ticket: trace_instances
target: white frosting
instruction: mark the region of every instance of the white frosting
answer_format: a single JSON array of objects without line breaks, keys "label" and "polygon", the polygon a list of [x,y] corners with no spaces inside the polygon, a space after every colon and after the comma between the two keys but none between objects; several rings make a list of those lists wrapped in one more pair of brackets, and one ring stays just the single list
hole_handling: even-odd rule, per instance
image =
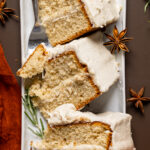
[{"label": "white frosting", "polygon": [[[76,111],[76,108],[71,104],[65,104],[55,109],[52,113],[48,113],[49,115],[48,123],[52,125],[63,125],[72,123],[76,123],[84,121],[84,122],[88,122],[99,121],[110,125],[113,132],[112,137],[112,145],[110,148],[110,150],[133,150],[134,148],[133,139],[132,141],[131,132],[131,121],[132,117],[130,115],[117,112],[108,112],[97,115],[93,114],[89,112],[84,112]],[[93,146],[93,149],[96,147],[92,145],[80,145],[81,150],[82,149]],[[102,150],[100,147],[99,150]],[[70,147],[71,145],[67,146]]]},{"label": "white frosting", "polygon": [[92,23],[97,27],[102,27],[106,26],[106,25],[118,20],[119,19],[119,15],[121,8],[117,3],[117,1],[115,0],[82,0],[85,4],[85,8]]},{"label": "white frosting", "polygon": [[118,64],[115,59],[115,56],[111,54],[109,50],[107,50],[105,46],[103,46],[102,34],[100,32],[96,32],[96,33],[91,35],[91,36],[83,38],[76,40],[73,41],[68,44],[64,45],[58,45],[57,47],[49,49],[50,53],[52,53],[52,57],[54,57],[65,51],[70,50],[74,50],[76,53],[81,63],[87,64],[89,72],[93,77],[95,83],[99,88],[101,92],[106,92],[110,87],[112,85],[116,82],[119,77],[119,69]]},{"label": "white frosting", "polygon": [[84,144],[76,146],[72,145],[74,144],[69,144],[71,145],[68,145],[62,148],[61,150],[104,150],[106,149],[102,147],[97,145],[92,145]]},{"label": "white frosting", "polygon": [[[47,112],[49,115],[48,123],[52,126],[53,125],[64,125],[73,123],[86,122],[90,122],[99,121],[110,125],[113,132],[112,135],[112,144],[109,150],[135,150],[133,142],[131,135],[131,121],[132,117],[130,115],[117,112],[108,112],[96,115],[92,113],[88,112],[84,112],[76,111],[76,109],[74,105],[72,104],[64,104],[57,108],[51,113]],[[100,146],[96,145],[90,145],[84,144],[86,145],[81,145],[73,146],[73,144],[69,144],[71,145],[67,145],[60,149],[59,150],[101,150],[105,149]],[[40,142],[36,143],[32,143],[34,144],[32,146],[35,148],[39,148],[40,150],[44,150],[46,149],[44,143]]]},{"label": "white frosting", "polygon": [[[56,125],[62,125],[74,123],[77,123],[82,120],[83,117],[84,119],[84,121],[89,122],[92,120],[89,117],[93,114],[91,113],[83,113],[79,111],[76,111],[76,109],[73,104],[64,104],[66,105],[62,105],[58,107],[51,113],[47,112],[47,113],[49,116],[48,122],[51,126]],[[94,116],[90,117],[93,118],[93,117]]]},{"label": "white frosting", "polygon": [[[61,148],[56,148],[58,149],[54,148],[50,150],[106,150],[101,146],[95,145],[91,145],[85,144],[74,146],[74,144],[72,143],[68,145]],[[47,147],[44,143],[37,142],[39,143],[34,143],[32,144],[33,150],[47,150],[46,146]]]}]

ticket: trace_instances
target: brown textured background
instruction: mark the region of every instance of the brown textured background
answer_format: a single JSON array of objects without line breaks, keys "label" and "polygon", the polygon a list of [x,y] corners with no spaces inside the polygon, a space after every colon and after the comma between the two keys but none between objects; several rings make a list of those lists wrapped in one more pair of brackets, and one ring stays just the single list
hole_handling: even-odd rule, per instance
[{"label": "brown textured background", "polygon": [[[135,90],[139,90],[144,85],[146,89],[145,92],[145,96],[150,96],[150,23],[147,22],[150,20],[150,7],[145,15],[143,10],[145,4],[145,0],[128,0],[127,5],[127,18],[128,36],[134,37],[134,40],[129,43],[128,46],[130,50],[130,53],[126,54],[126,96],[129,97],[128,89],[131,87],[135,89]],[[19,22],[12,20],[14,19],[9,19],[9,20],[4,27],[0,25],[0,42],[3,46],[7,60],[11,67],[14,74],[19,67],[20,67],[21,63],[21,55],[20,32],[20,26]],[[133,138],[136,146],[137,150],[150,150],[150,103],[144,105],[145,109],[145,114],[143,115],[138,111],[130,104],[127,104],[127,112],[133,116],[132,125]],[[7,5],[8,7],[16,9],[16,13],[19,14],[19,0],[7,0]],[[21,79],[17,78],[19,82],[19,84]]]}]

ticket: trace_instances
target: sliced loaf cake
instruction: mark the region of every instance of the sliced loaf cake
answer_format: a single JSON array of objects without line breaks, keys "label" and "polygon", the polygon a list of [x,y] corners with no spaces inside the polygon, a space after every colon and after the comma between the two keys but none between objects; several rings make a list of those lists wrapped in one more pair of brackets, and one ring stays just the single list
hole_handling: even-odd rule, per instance
[{"label": "sliced loaf cake", "polygon": [[[32,99],[34,106],[38,107],[43,114],[47,120],[47,111],[52,112],[56,108],[61,105],[70,103],[74,104],[77,110],[82,109],[86,105],[106,91],[116,82],[119,77],[118,67],[118,63],[116,62],[115,58],[103,45],[101,38],[101,35],[98,31],[97,33],[85,38],[82,38],[65,45],[58,46],[54,48],[47,49],[49,53],[48,53],[46,57],[41,53],[43,59],[39,59],[39,55],[35,55],[37,51],[37,48],[31,55],[25,64],[20,70],[26,70],[26,74],[24,76],[32,79],[31,85],[29,89],[29,93]],[[39,73],[40,75],[41,71],[43,75],[36,78],[34,76]],[[31,63],[35,64],[39,64],[34,66],[34,70]],[[24,77],[20,72],[19,76]],[[42,69],[38,70],[42,65]]]},{"label": "sliced loaf cake", "polygon": [[118,7],[116,0],[64,0],[39,0],[39,16],[42,24],[45,28],[50,42],[52,46],[55,46],[59,44],[63,44],[72,40],[86,33],[96,29],[101,28],[115,21],[119,18],[120,7]]},{"label": "sliced loaf cake", "polygon": [[58,44],[62,44],[68,42],[73,39],[80,36],[87,32],[92,30],[92,25],[90,21],[84,8],[84,5],[81,0],[39,0],[39,14],[44,27],[46,28],[46,31],[51,44],[54,46],[55,46]]},{"label": "sliced loaf cake", "polygon": [[134,150],[134,144],[132,139],[131,126],[131,121],[132,117],[130,115],[122,113],[116,112],[107,112],[96,115],[90,112],[86,112],[76,111],[76,108],[71,104],[64,104],[57,108],[51,113],[48,113],[49,117],[48,122],[50,126],[45,132],[44,139],[40,141],[33,141],[32,146],[34,148],[37,150],[93,150]]},{"label": "sliced loaf cake", "polygon": [[99,89],[94,83],[88,72],[87,66],[81,64],[78,59],[74,51],[67,51],[48,61],[45,65],[45,75],[44,79],[39,80],[35,80],[33,84],[31,86],[29,92],[30,96],[35,98],[32,99],[35,106],[37,106],[43,114],[46,119],[48,117],[47,116],[45,112],[47,111],[51,112],[52,111],[62,104],[71,103],[75,105],[76,109],[80,109],[90,102],[91,101],[100,95],[100,93]]},{"label": "sliced loaf cake", "polygon": [[75,124],[54,126],[53,128],[49,127],[45,132],[44,138],[41,142],[33,144],[32,147],[36,148],[39,150],[55,150],[53,149],[62,150],[86,150],[90,148],[88,147],[92,147],[92,149],[90,150],[108,150],[111,143],[112,133],[112,132],[109,125],[99,122],[94,122],[90,123],[81,123]]}]

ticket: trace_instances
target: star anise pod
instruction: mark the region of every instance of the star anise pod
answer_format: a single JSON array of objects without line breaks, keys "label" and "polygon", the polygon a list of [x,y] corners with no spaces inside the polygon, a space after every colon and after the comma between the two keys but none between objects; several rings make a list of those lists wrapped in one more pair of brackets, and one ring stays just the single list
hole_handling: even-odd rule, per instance
[{"label": "star anise pod", "polygon": [[138,93],[136,92],[131,88],[130,87],[129,91],[132,97],[126,100],[129,102],[134,102],[135,103],[135,107],[138,108],[140,108],[141,112],[144,113],[144,109],[143,102],[147,102],[150,101],[150,97],[142,97],[144,93],[144,87],[142,87]]},{"label": "star anise pod", "polygon": [[6,2],[6,0],[0,0],[0,22],[1,20],[2,24],[5,24],[5,18],[8,18],[10,15],[13,16],[18,19],[18,16],[14,15],[15,11],[14,9],[9,8],[5,8]]},{"label": "star anise pod", "polygon": [[132,38],[128,38],[124,37],[127,32],[127,28],[119,33],[119,32],[116,26],[115,26],[113,30],[113,36],[109,35],[105,33],[106,36],[110,41],[104,43],[105,46],[111,46],[111,45],[113,46],[111,50],[111,53],[114,53],[116,49],[119,54],[120,50],[122,50],[126,52],[130,52],[129,51],[126,45],[125,46],[125,42],[129,42],[127,41],[132,40]]}]

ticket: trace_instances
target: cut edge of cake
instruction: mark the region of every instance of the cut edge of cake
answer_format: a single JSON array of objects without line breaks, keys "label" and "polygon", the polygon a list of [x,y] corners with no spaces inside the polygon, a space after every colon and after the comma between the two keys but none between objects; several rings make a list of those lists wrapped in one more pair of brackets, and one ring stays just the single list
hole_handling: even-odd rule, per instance
[{"label": "cut edge of cake", "polygon": [[[112,2],[116,3],[112,6],[115,12],[114,16],[105,18],[105,20],[102,25],[102,23],[96,23],[96,22],[101,19],[97,17],[100,16],[102,8],[97,6],[100,5],[98,1],[93,2],[93,6],[90,1],[80,0],[76,0],[77,4],[73,3],[74,4],[69,3],[68,6],[64,6],[64,11],[63,8],[59,6],[60,4],[61,6],[62,2],[57,2],[59,1],[55,0],[55,5],[53,9],[52,9],[50,5],[46,5],[47,3],[48,2],[43,3],[39,2],[39,16],[41,20],[42,24],[45,28],[50,42],[53,47],[60,44],[61,45],[71,41],[85,34],[93,31],[103,27],[112,23],[118,20],[120,11],[119,5],[116,2],[116,0]],[[102,6],[107,9],[103,11],[107,11],[106,14],[108,15],[111,13],[107,7],[107,3],[105,4],[106,3],[102,4]],[[81,28],[81,24],[76,22],[78,21],[81,22],[82,20],[82,25],[85,26]],[[68,30],[66,30],[67,26],[71,26],[71,28],[68,27]],[[58,27],[63,24],[62,28]],[[46,16],[43,14],[47,13],[48,15]],[[91,13],[92,9],[95,12]],[[63,36],[58,37],[58,35],[62,35]],[[75,28],[72,28],[73,24]],[[59,11],[58,7],[59,8],[61,9]],[[110,7],[110,3],[108,6]],[[79,17],[78,19],[77,21],[77,17]],[[70,24],[68,24],[69,22],[70,20]],[[59,30],[58,34],[57,30]],[[67,35],[65,34],[67,31]],[[56,37],[58,38],[56,41]],[[100,17],[104,18],[103,16]],[[68,19],[63,19],[66,18]]]},{"label": "cut edge of cake", "polygon": [[[100,91],[98,87],[94,82],[92,78],[92,76],[90,76],[90,74],[88,70],[88,66],[86,64],[80,63],[80,61],[78,57],[77,56],[76,52],[73,50],[68,50],[64,52],[65,53],[60,54],[57,56],[56,57],[56,58],[61,57],[64,55],[71,54],[73,54],[75,58],[76,62],[77,63],[79,68],[84,70],[86,74],[87,72],[88,76],[88,79],[91,84],[95,90],[97,94],[96,93],[95,97],[90,98],[87,102],[87,103],[80,105],[77,107],[76,106],[77,110],[81,109],[81,108],[89,103],[94,99],[101,95],[103,93],[101,92]],[[53,60],[55,58],[53,58],[49,60],[49,62]]]},{"label": "cut edge of cake", "polygon": [[[104,150],[108,150],[111,144],[112,140],[112,132],[113,132],[109,124],[103,123],[99,121],[95,121],[93,122],[84,122],[74,123],[63,125],[57,125],[52,127],[50,126],[46,129],[44,133],[44,137],[42,141],[37,142],[33,143],[32,141],[31,146],[34,148],[36,148],[40,150],[49,150],[47,149],[53,150],[53,146],[55,148],[59,150],[63,149],[64,150],[69,150],[71,149],[73,150],[77,150],[76,147],[78,146],[82,146],[80,147],[87,145],[100,147],[104,149]],[[59,139],[56,137],[60,134],[64,136],[63,131],[67,132],[67,128],[69,132],[70,131],[66,136],[68,136],[69,137],[60,137],[63,138],[61,141],[58,141]],[[83,136],[77,135],[76,136],[74,139],[74,141],[70,141],[69,143],[70,138],[74,138],[72,137],[70,137],[70,134],[75,135],[76,131],[77,129]],[[82,141],[85,135],[87,137],[88,135],[88,140],[87,142],[83,141]],[[98,141],[96,141],[95,137],[100,137],[102,135],[100,134],[104,134],[107,136],[103,136],[100,138],[98,138]],[[56,145],[50,144],[53,142],[55,143],[55,138],[57,138],[57,144]],[[76,141],[76,137],[79,136],[80,136],[80,140],[78,141]],[[88,130],[91,129],[90,132],[84,132],[87,130]],[[65,145],[61,144],[63,139],[64,144]],[[70,145],[71,143],[71,145],[70,149],[69,149],[68,148]],[[93,138],[93,132],[95,136]],[[51,140],[52,137],[54,141]],[[105,143],[103,143],[104,141],[102,140],[105,140]],[[100,129],[101,128],[100,132],[98,129]],[[91,142],[88,142],[89,140]],[[54,146],[54,145],[57,146],[55,147]],[[84,135],[83,134],[87,133]],[[78,142],[80,143],[75,143]],[[99,144],[97,143],[100,142]],[[71,131],[72,129],[72,133]],[[50,133],[50,137],[49,135]],[[101,146],[100,144],[101,142]],[[59,132],[61,133],[58,133]]]},{"label": "cut edge of cake", "polygon": [[54,47],[58,45],[62,45],[74,40],[74,39],[78,38],[83,35],[90,32],[94,31],[100,27],[93,27],[93,26],[84,8],[84,5],[82,1],[80,0],[79,0],[82,4],[83,6],[81,8],[82,11],[85,16],[86,20],[87,18],[88,23],[88,27],[86,29],[82,30],[79,32],[78,32],[75,34],[69,37],[65,40],[60,41],[58,42],[52,43],[50,39],[49,40],[52,46]]},{"label": "cut edge of cake", "polygon": [[[97,85],[94,82],[88,71],[88,69],[87,65],[80,63],[80,62],[75,52],[76,51],[70,50],[71,51],[66,51],[49,60],[48,59],[48,63],[47,65],[53,61],[54,61],[58,58],[62,58],[60,57],[65,56],[72,54],[74,59],[74,60],[78,66],[83,72],[82,73],[78,73],[77,75],[72,76],[73,78],[79,75],[79,76],[83,74],[85,74],[83,78],[87,78],[85,79],[89,81],[87,81],[91,86],[95,92],[93,95],[84,101],[80,102],[79,104],[75,106],[77,110],[81,109],[86,105],[95,99],[102,94],[99,89]],[[36,86],[37,81],[36,83],[32,85],[29,91],[29,95],[32,97],[35,97],[32,100],[32,101],[35,107],[36,106],[40,110],[45,118],[47,118],[46,115],[47,117],[46,113],[41,111],[43,106],[44,102],[41,102],[47,99],[45,98],[44,100],[41,96],[41,98],[35,93],[39,91],[34,91],[35,88],[35,90],[38,89],[34,87],[34,85]],[[56,87],[51,88],[51,91],[56,90],[54,89],[61,85],[62,82],[66,80],[67,79],[63,80],[60,84],[55,86]],[[41,82],[39,83],[40,85],[41,87]],[[63,104],[65,104],[64,102]],[[45,66],[46,68],[46,65]]]},{"label": "cut edge of cake", "polygon": [[[36,48],[28,58],[22,67],[18,70],[16,74],[18,75],[16,76],[19,76],[23,78],[31,78],[36,75],[42,73],[44,68],[44,65],[48,58],[48,53],[44,47],[43,44],[41,44],[36,47]],[[30,62],[34,60],[31,59],[36,59],[36,60],[38,64],[34,64],[33,66],[29,66],[34,62]]]},{"label": "cut edge of cake", "polygon": [[[50,42],[53,47],[55,47],[55,46],[60,44],[61,45],[62,45],[75,39],[85,34],[86,33],[91,32],[99,28],[100,27],[95,27],[93,26],[91,21],[89,17],[87,12],[86,11],[84,2],[81,0],[77,0],[80,4],[80,6],[78,6],[78,10],[79,8],[82,13],[83,13],[84,17],[88,24],[86,28],[81,30],[82,31],[77,31],[79,32],[74,33],[74,35],[70,35],[70,37],[68,36],[69,37],[64,40],[59,40],[56,42],[52,42],[52,41],[48,33],[48,30],[45,23],[45,26],[43,23],[44,28],[45,27],[47,35],[48,35],[49,39]],[[40,17],[42,18],[41,15]]]}]

